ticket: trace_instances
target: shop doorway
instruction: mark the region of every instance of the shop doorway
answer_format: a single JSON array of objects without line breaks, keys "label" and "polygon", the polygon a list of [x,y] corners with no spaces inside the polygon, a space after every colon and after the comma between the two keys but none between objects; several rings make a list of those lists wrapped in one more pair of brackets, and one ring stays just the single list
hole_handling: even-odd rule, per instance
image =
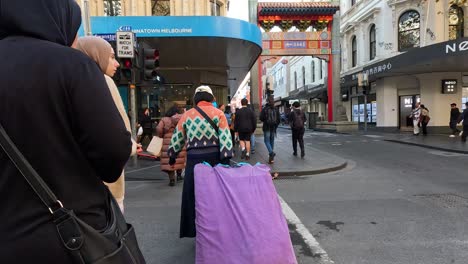
[{"label": "shop doorway", "polygon": [[411,114],[412,109],[414,108],[417,102],[420,102],[420,95],[410,95],[408,96],[400,96],[399,116],[400,116],[399,120],[399,124],[400,130],[405,131],[412,131],[413,129],[413,123],[412,118],[409,117]]}]

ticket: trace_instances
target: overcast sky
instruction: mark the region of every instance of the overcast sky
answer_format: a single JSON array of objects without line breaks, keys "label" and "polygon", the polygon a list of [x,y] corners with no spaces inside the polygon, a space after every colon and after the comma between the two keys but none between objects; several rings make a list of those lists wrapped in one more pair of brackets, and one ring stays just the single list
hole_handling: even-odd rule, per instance
[{"label": "overcast sky", "polygon": [[[230,9],[228,13],[228,17],[237,18],[243,20],[248,21],[249,17],[248,10],[248,4],[249,0],[230,0],[230,5],[229,7]],[[303,0],[260,0],[257,2],[309,2],[311,1]]]}]

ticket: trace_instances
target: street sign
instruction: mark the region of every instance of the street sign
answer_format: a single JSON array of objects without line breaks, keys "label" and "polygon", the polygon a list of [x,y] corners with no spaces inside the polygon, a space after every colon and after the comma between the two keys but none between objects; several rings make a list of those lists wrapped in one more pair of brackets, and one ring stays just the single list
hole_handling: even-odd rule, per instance
[{"label": "street sign", "polygon": [[130,26],[120,26],[118,29],[118,31],[132,31],[132,27]]},{"label": "street sign", "polygon": [[134,58],[135,54],[134,47],[134,36],[133,32],[127,31],[118,31],[117,33],[116,31],[117,43],[117,57],[122,58]]}]

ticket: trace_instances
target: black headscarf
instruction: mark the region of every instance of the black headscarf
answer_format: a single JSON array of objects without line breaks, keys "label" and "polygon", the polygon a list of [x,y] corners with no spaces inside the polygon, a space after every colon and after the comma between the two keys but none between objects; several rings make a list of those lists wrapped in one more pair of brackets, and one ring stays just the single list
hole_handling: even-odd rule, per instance
[{"label": "black headscarf", "polygon": [[77,3],[73,0],[0,0],[0,40],[10,36],[26,36],[49,41],[63,45],[71,46],[75,38],[81,23],[81,12]]}]

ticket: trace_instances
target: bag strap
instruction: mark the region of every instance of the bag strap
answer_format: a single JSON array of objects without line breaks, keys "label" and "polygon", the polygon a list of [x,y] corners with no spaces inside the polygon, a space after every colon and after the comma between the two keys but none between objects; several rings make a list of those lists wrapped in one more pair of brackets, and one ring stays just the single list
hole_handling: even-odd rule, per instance
[{"label": "bag strap", "polygon": [[215,130],[218,135],[219,132],[219,128],[214,122],[200,107],[196,106],[195,107],[195,108],[210,124]]},{"label": "bag strap", "polygon": [[62,203],[58,199],[39,175],[18,149],[6,132],[2,125],[0,123],[0,145],[10,159],[34,191],[39,197],[53,215],[57,211],[63,207]]}]

